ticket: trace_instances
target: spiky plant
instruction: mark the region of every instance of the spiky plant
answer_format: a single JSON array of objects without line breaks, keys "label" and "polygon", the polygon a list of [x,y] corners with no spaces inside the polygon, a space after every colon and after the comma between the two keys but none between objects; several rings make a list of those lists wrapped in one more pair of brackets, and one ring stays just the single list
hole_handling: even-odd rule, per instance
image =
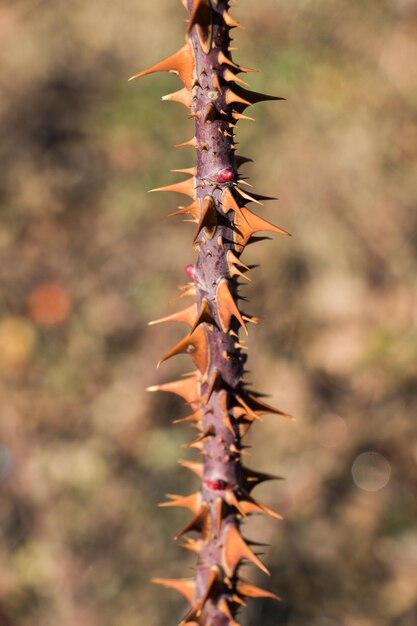
[{"label": "spiky plant", "polygon": [[[179,421],[190,423],[198,428],[200,435],[189,445],[202,453],[202,462],[182,461],[183,465],[197,474],[201,480],[201,490],[187,497],[171,496],[165,506],[180,506],[191,510],[192,518],[175,538],[186,537],[183,546],[199,554],[195,579],[157,579],[153,581],[180,592],[192,605],[182,624],[206,626],[237,626],[236,613],[249,597],[277,597],[241,579],[238,566],[247,558],[267,574],[267,569],[256,554],[253,542],[244,539],[241,534],[241,520],[252,513],[263,513],[282,520],[280,515],[254,499],[251,494],[255,486],[274,477],[247,468],[242,462],[244,447],[242,439],[256,420],[264,413],[285,414],[263,402],[259,394],[249,390],[243,381],[246,356],[238,333],[259,320],[244,313],[238,305],[239,279],[247,280],[249,267],[242,262],[241,255],[246,245],[262,239],[255,234],[264,231],[289,234],[247,209],[249,202],[259,204],[268,197],[246,192],[246,182],[238,176],[238,167],[249,160],[235,154],[234,129],[239,119],[253,119],[243,115],[246,108],[260,101],[282,99],[246,90],[247,83],[237,75],[252,71],[235,63],[231,57],[231,29],[240,25],[230,16],[228,0],[182,0],[189,14],[185,45],[177,53],[131,78],[162,71],[175,72],[184,84],[184,88],[161,99],[183,103],[195,121],[195,136],[184,144],[197,148],[197,166],[181,171],[191,175],[187,180],[157,190],[178,192],[191,198],[191,203],[177,211],[177,215],[189,215],[197,224],[192,244],[198,255],[195,264],[185,267],[191,282],[182,287],[182,295],[191,297],[193,302],[189,307],[154,323],[169,321],[183,322],[190,328],[187,336],[161,358],[161,362],[180,353],[189,353],[197,369],[180,380],[152,387],[150,391],[164,391],[180,395],[190,406],[193,414]],[[198,532],[198,540],[187,536],[193,531]]]}]

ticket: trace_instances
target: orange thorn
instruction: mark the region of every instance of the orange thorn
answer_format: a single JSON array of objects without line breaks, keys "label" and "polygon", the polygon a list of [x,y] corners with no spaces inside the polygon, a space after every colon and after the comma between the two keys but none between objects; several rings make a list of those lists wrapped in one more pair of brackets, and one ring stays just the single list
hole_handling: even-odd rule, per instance
[{"label": "orange thorn", "polygon": [[222,388],[223,384],[223,379],[220,372],[217,369],[212,372],[210,376],[209,387],[207,394],[207,397],[206,402],[208,402],[215,391],[219,391]]},{"label": "orange thorn", "polygon": [[186,308],[171,315],[155,320],[148,322],[148,325],[154,325],[162,323],[174,321],[178,322],[182,322],[188,324],[191,328],[194,324],[196,319],[197,313],[197,309],[195,304],[193,304]]},{"label": "orange thorn", "polygon": [[204,227],[206,236],[209,240],[213,238],[217,227],[217,212],[215,206],[214,198],[208,194],[204,199],[202,203],[200,200],[200,205],[202,204],[201,213],[198,225],[194,236],[193,243],[195,243],[200,232]]},{"label": "orange thorn", "polygon": [[249,446],[242,446],[241,444],[240,448],[235,445],[236,444],[232,444],[229,446],[229,450],[234,454],[240,455],[249,454],[244,448],[251,447]]},{"label": "orange thorn", "polygon": [[191,108],[192,102],[192,96],[189,90],[184,87],[184,88],[175,92],[162,96],[161,101],[172,101],[180,103],[184,105],[188,108]]},{"label": "orange thorn", "polygon": [[251,317],[246,315],[242,315],[243,319],[249,323],[258,324],[263,318],[257,316],[253,316]]},{"label": "orange thorn", "polygon": [[246,559],[252,562],[260,568],[265,573],[269,576],[269,571],[259,558],[255,555],[241,536],[238,529],[233,524],[228,528],[223,550],[223,559],[225,571],[228,576],[233,576],[237,567],[242,559]]},{"label": "orange thorn", "polygon": [[231,318],[233,315],[239,322],[247,335],[248,334],[248,330],[240,312],[234,300],[229,288],[227,279],[223,278],[218,285],[216,292],[216,303],[217,311],[221,327],[224,333],[229,330]]},{"label": "orange thorn", "polygon": [[225,511],[225,508],[223,499],[219,496],[215,501],[215,505],[216,517],[217,525],[216,532],[217,530],[217,535],[219,538],[221,531],[221,527],[223,519],[223,515]]},{"label": "orange thorn", "polygon": [[180,418],[173,421],[174,424],[189,422],[199,422],[201,421],[203,416],[201,412],[202,411],[196,411],[196,412],[190,415],[183,418]]},{"label": "orange thorn", "polygon": [[190,470],[200,478],[202,478],[203,474],[203,463],[199,462],[185,460],[181,460],[180,459],[179,464],[183,467]]},{"label": "orange thorn", "polygon": [[199,491],[188,496],[184,497],[171,494],[167,494],[167,497],[170,498],[170,501],[161,503],[160,502],[159,507],[181,507],[186,508],[190,510],[195,513],[200,510],[201,502],[201,492]]},{"label": "orange thorn", "polygon": [[252,201],[262,206],[262,202],[261,202],[255,198],[257,197],[252,196],[249,194],[243,191],[243,190],[236,186],[235,188],[238,193],[245,199],[251,201]]},{"label": "orange thorn", "polygon": [[205,592],[199,602],[200,607],[197,613],[198,617],[201,613],[201,611],[204,606],[213,593],[213,590],[216,584],[221,580],[222,576],[219,566],[212,566],[207,580]]},{"label": "orange thorn", "polygon": [[224,213],[227,213],[231,209],[240,215],[244,219],[244,215],[241,208],[232,193],[231,188],[227,187],[222,191],[221,207]]},{"label": "orange thorn", "polygon": [[194,177],[192,177],[183,181],[162,187],[149,190],[152,192],[174,192],[179,193],[190,196],[194,200],[196,196],[195,191],[196,185],[196,181]]},{"label": "orange thorn", "polygon": [[218,112],[214,104],[213,103],[209,103],[206,108],[203,120],[206,123],[212,123],[217,117]]},{"label": "orange thorn", "polygon": [[274,511],[270,508],[256,501],[247,494],[247,499],[241,500],[240,504],[242,508],[246,514],[253,513],[263,513],[280,521],[284,519],[282,515]]},{"label": "orange thorn", "polygon": [[228,429],[231,433],[231,434],[235,436],[236,434],[235,430],[232,423],[229,415],[225,415],[223,418],[223,422]]},{"label": "orange thorn", "polygon": [[186,525],[173,539],[177,540],[183,535],[191,531],[201,531],[205,528],[208,523],[210,512],[207,504],[203,503],[197,513]]},{"label": "orange thorn", "polygon": [[194,579],[172,579],[152,578],[150,581],[156,584],[164,586],[175,590],[182,594],[187,600],[191,604],[193,603],[195,595],[195,588],[196,584]]},{"label": "orange thorn", "polygon": [[191,296],[196,296],[196,288],[194,283],[192,282],[191,282],[187,284],[179,287],[179,288],[182,292],[180,295],[176,297],[176,299],[180,299]]},{"label": "orange thorn", "polygon": [[251,106],[252,103],[249,100],[245,99],[237,93],[231,90],[232,89],[227,89],[226,91],[226,95],[225,99],[227,104],[230,105],[236,103],[243,104],[247,106]]},{"label": "orange thorn", "polygon": [[183,206],[179,206],[177,211],[168,214],[169,217],[179,215],[185,215],[189,214],[194,218],[191,220],[183,220],[186,221],[198,222],[198,219],[200,212],[199,206],[197,200],[185,207]]},{"label": "orange thorn", "polygon": [[249,84],[235,74],[229,69],[225,69],[223,72],[223,77],[225,81],[230,82],[237,82],[247,86],[249,86]]},{"label": "orange thorn", "polygon": [[187,36],[195,25],[202,50],[207,54],[210,52],[212,45],[213,28],[212,19],[212,11],[210,3],[206,0],[195,0],[187,28]]},{"label": "orange thorn", "polygon": [[223,614],[227,616],[228,620],[228,625],[231,626],[241,626],[235,620],[230,609],[229,604],[226,599],[227,598],[222,597],[219,602],[218,605],[219,609]]},{"label": "orange thorn", "polygon": [[234,264],[239,266],[248,271],[251,269],[241,261],[234,253],[230,248],[226,253],[226,257],[228,265]]},{"label": "orange thorn", "polygon": [[221,64],[225,64],[230,66],[236,69],[240,69],[239,66],[226,56],[222,50],[220,50],[218,56],[218,62],[221,66]]},{"label": "orange thorn", "polygon": [[206,588],[203,595],[192,607],[180,624],[180,626],[184,626],[188,623],[188,626],[198,626],[201,622],[200,617],[203,611],[204,606],[209,598],[214,595],[214,588],[221,579],[222,577],[220,570],[217,566],[212,566],[206,584]]},{"label": "orange thorn", "polygon": [[239,66],[240,71],[244,73],[257,73],[259,70],[247,67],[241,66]]},{"label": "orange thorn", "polygon": [[226,390],[221,390],[218,395],[218,404],[220,411],[222,415],[228,415],[228,394]]},{"label": "orange thorn", "polygon": [[229,490],[226,494],[225,497],[226,502],[230,505],[235,507],[238,512],[244,517],[246,517],[246,512],[241,508],[240,503],[236,495],[233,490]]},{"label": "orange thorn", "polygon": [[273,593],[255,586],[241,579],[236,582],[236,588],[239,594],[247,597],[254,598],[265,597],[274,599],[280,601],[281,599],[280,597]]},{"label": "orange thorn", "polygon": [[234,111],[233,113],[232,111],[232,116],[234,119],[239,120],[243,119],[251,121],[255,121],[255,118],[245,115],[236,111]]},{"label": "orange thorn", "polygon": [[245,246],[254,233],[262,231],[268,231],[289,236],[288,232],[278,227],[250,211],[250,210],[242,206],[241,212],[235,214],[235,225],[238,232],[234,234],[235,242],[242,246]]},{"label": "orange thorn", "polygon": [[237,27],[238,28],[245,28],[240,23],[233,18],[231,16],[225,9],[223,12],[223,17],[225,24],[231,28]]},{"label": "orange thorn", "polygon": [[212,82],[215,89],[216,90],[220,93],[221,93],[222,89],[219,76],[217,74],[213,74],[212,78]]},{"label": "orange thorn", "polygon": [[195,63],[193,47],[191,41],[189,41],[177,52],[158,63],[139,73],[131,77],[129,80],[131,80],[157,72],[165,71],[177,74],[185,85],[187,89],[191,90],[195,79]]},{"label": "orange thorn", "polygon": [[[251,279],[239,269],[235,266],[237,265],[242,266],[245,270],[249,270],[249,268],[239,261],[240,260],[236,257],[231,249],[229,249],[226,254],[227,264],[228,262],[229,274],[233,276],[237,275],[251,283]],[[243,314],[242,317],[245,321],[252,321],[252,318],[249,318]]]},{"label": "orange thorn", "polygon": [[246,413],[247,418],[252,418],[250,419],[255,420],[262,421],[260,416],[257,412],[253,411],[249,405],[244,401],[242,397],[237,395],[236,398],[239,403],[243,408]]},{"label": "orange thorn", "polygon": [[199,326],[195,331],[185,337],[160,359],[158,366],[163,362],[176,355],[185,353],[190,355],[193,361],[202,374],[206,372],[209,360],[209,349],[206,333],[203,327]]},{"label": "orange thorn", "polygon": [[194,177],[195,177],[197,172],[197,168],[195,167],[189,167],[191,168],[175,169],[170,170],[171,172],[176,173],[181,173],[188,174]]},{"label": "orange thorn", "polygon": [[191,407],[197,409],[200,400],[198,378],[194,376],[183,380],[179,380],[146,388],[148,392],[162,391],[176,394],[183,398]]},{"label": "orange thorn", "polygon": [[203,297],[200,309],[198,313],[191,331],[192,333],[201,323],[207,323],[212,325],[216,325],[208,300]]},{"label": "orange thorn", "polygon": [[[236,182],[239,184],[245,185],[251,188],[253,188],[253,185],[248,182],[245,178],[241,178]],[[255,197],[257,200],[256,194]]]},{"label": "orange thorn", "polygon": [[187,146],[195,148],[197,147],[197,142],[196,137],[192,137],[191,139],[182,143],[176,144],[175,143],[174,147],[187,147]]},{"label": "orange thorn", "polygon": [[185,537],[184,539],[184,543],[180,544],[181,547],[192,551],[198,554],[201,552],[201,542],[198,540],[191,539],[190,537]]}]

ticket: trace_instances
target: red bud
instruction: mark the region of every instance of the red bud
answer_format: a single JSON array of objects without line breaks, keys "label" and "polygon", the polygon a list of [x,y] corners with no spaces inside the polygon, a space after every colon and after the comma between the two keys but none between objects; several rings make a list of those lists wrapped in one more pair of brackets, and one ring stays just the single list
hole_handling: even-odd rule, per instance
[{"label": "red bud", "polygon": [[205,479],[204,482],[207,487],[212,490],[224,490],[230,487],[229,483],[227,481],[220,479],[213,480],[207,479]]},{"label": "red bud", "polygon": [[224,183],[231,182],[235,179],[235,174],[231,168],[226,168],[217,173],[217,174],[215,178],[216,182],[220,183]]}]

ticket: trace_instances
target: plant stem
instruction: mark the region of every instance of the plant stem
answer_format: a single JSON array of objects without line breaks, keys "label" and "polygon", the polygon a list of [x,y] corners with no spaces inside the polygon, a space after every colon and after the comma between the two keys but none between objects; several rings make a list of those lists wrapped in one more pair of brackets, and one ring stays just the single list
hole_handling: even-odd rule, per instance
[{"label": "plant stem", "polygon": [[253,236],[260,230],[288,234],[247,209],[245,204],[266,198],[245,192],[238,171],[238,166],[248,160],[235,154],[234,127],[246,108],[259,101],[281,99],[245,90],[238,83],[245,82],[237,75],[251,71],[235,64],[230,57],[230,29],[239,25],[229,14],[227,0],[184,0],[189,14],[186,45],[177,53],[135,76],[139,77],[157,71],[172,71],[178,74],[185,88],[162,98],[184,103],[195,121],[195,136],[184,145],[192,145],[197,150],[197,167],[184,170],[192,175],[190,179],[156,190],[180,192],[191,197],[191,204],[178,210],[176,214],[190,214],[197,225],[193,245],[198,255],[196,263],[185,268],[192,281],[183,287],[183,296],[193,296],[194,305],[159,321],[181,321],[191,326],[189,334],[164,356],[161,362],[179,353],[189,353],[198,369],[183,379],[151,388],[176,393],[185,399],[194,411],[192,415],[179,421],[191,422],[201,433],[190,446],[202,452],[202,463],[186,461],[182,463],[201,477],[201,490],[187,497],[174,496],[164,505],[190,508],[194,515],[176,538],[196,530],[200,539],[186,538],[184,546],[198,553],[196,579],[154,579],[157,583],[176,589],[190,601],[192,607],[181,623],[196,626],[238,626],[234,616],[247,597],[277,597],[272,593],[258,588],[240,579],[238,572],[242,560],[250,560],[266,573],[267,569],[240,534],[241,520],[249,514],[262,512],[281,520],[280,515],[252,498],[250,492],[258,484],[274,477],[245,468],[241,462],[244,451],[241,440],[260,415],[266,413],[284,414],[263,402],[257,394],[247,389],[243,380],[246,357],[243,340],[238,337],[242,328],[247,335],[247,325],[258,319],[244,314],[239,307],[238,279],[248,279],[246,273],[250,269],[239,260],[245,246],[260,239]]}]

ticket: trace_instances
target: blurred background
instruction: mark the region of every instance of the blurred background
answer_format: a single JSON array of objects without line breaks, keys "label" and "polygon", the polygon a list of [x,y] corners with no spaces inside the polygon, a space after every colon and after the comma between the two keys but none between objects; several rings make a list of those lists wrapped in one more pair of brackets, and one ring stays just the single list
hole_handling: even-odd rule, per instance
[{"label": "blurred background", "polygon": [[[166,492],[190,493],[198,484],[176,461],[195,456],[181,447],[192,435],[186,427],[170,423],[188,411],[175,397],[145,393],[146,386],[171,380],[191,367],[185,356],[154,369],[158,358],[184,334],[175,325],[149,328],[146,322],[177,310],[177,285],[185,282],[184,264],[193,262],[192,225],[167,216],[183,198],[146,193],[148,189],[178,180],[169,170],[194,165],[193,150],[171,148],[192,136],[192,124],[181,105],[160,102],[161,96],[180,87],[175,76],[159,75],[128,84],[127,77],[176,50],[183,41],[185,11],[178,0],[110,2],[106,0],[2,0],[0,7],[0,284],[0,626],[165,626],[177,624],[187,609],[181,598],[148,582],[151,576],[190,576],[196,559],[171,541],[188,513],[156,508]],[[272,544],[264,558],[273,575],[266,581],[249,567],[247,577],[281,595],[285,602],[254,601],[242,617],[244,626],[414,626],[417,622],[417,344],[416,339],[417,213],[417,0],[242,0],[233,13],[246,27],[237,33],[236,60],[262,71],[248,76],[253,88],[286,97],[288,102],[257,105],[257,123],[240,123],[238,152],[255,160],[244,168],[258,192],[280,197],[264,209],[266,217],[294,234],[252,247],[245,254],[245,263],[259,263],[246,290],[252,312],[266,319],[249,336],[251,380],[273,403],[296,417],[294,422],[269,416],[252,430],[250,467],[282,475],[285,480],[260,486],[258,496],[286,516],[283,524],[257,518],[247,523],[246,536]]]}]

